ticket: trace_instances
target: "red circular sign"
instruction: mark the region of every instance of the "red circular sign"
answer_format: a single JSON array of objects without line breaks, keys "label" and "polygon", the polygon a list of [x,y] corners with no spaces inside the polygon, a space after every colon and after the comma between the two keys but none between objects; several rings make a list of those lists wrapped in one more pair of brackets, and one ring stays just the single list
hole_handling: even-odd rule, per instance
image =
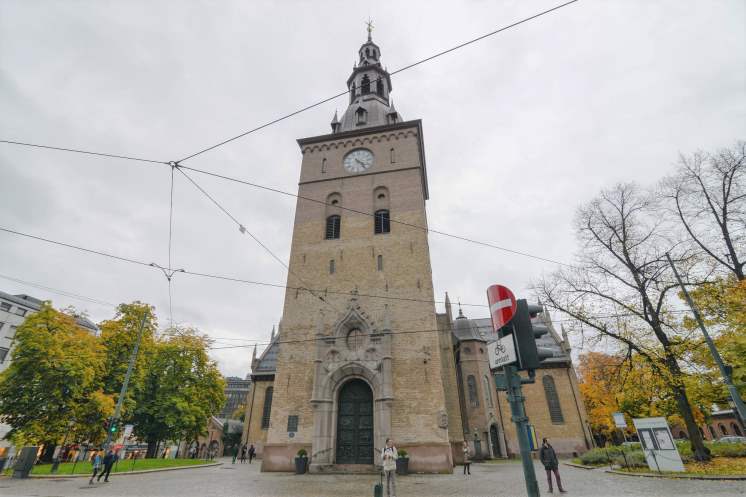
[{"label": "red circular sign", "polygon": [[487,290],[487,296],[493,324],[493,330],[496,334],[500,328],[509,323],[515,314],[517,305],[515,297],[511,290],[504,286],[500,285],[492,285]]}]

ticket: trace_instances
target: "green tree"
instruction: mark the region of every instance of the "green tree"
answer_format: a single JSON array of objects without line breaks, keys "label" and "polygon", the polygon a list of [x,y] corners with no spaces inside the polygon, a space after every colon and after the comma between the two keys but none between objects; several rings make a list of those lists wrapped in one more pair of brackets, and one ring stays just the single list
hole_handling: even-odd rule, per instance
[{"label": "green tree", "polygon": [[101,330],[100,339],[105,352],[105,361],[102,380],[102,387],[104,392],[118,398],[126,374],[132,351],[137,340],[141,319],[145,316],[146,320],[138,353],[129,384],[129,388],[123,403],[122,418],[128,420],[134,408],[134,392],[140,388],[144,380],[149,362],[152,358],[155,344],[155,334],[157,330],[157,321],[154,308],[147,304],[136,301],[130,304],[120,304],[113,319],[103,321],[99,326]]},{"label": "green tree", "polygon": [[159,441],[171,439],[194,439],[205,431],[207,420],[222,407],[225,401],[224,390],[224,381],[214,361],[210,360],[207,352],[209,341],[194,329],[177,329],[174,334],[155,342],[154,351],[142,384],[135,393],[136,405],[133,414],[134,430],[136,435],[148,443],[148,457],[153,457]]},{"label": "green tree", "polygon": [[[50,302],[45,302],[39,311],[26,319],[16,332],[16,345],[12,353],[12,363],[0,376],[0,414],[11,427],[9,437],[17,444],[43,444],[48,448],[60,443],[70,428],[74,431],[83,425],[87,431],[86,438],[94,440],[103,432],[102,421],[113,412],[113,400],[101,391],[100,380],[103,363],[103,351],[96,337],[78,325],[73,317],[53,309]],[[51,457],[51,451],[45,450],[45,458]]]}]

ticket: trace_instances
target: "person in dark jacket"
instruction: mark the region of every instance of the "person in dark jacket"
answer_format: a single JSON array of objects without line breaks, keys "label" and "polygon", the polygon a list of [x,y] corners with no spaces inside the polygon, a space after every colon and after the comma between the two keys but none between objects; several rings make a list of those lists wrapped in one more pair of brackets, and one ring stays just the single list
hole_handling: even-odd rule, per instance
[{"label": "person in dark jacket", "polygon": [[256,450],[253,444],[251,444],[249,450],[248,449],[249,460],[250,465],[251,463],[254,458],[256,454]]},{"label": "person in dark jacket", "polygon": [[549,489],[549,493],[553,493],[552,476],[551,478],[552,472],[554,473],[558,488],[561,493],[567,492],[563,489],[558,469],[558,460],[555,452],[553,448],[549,443],[547,438],[543,438],[542,442],[542,446],[539,453],[540,459],[546,470]]},{"label": "person in dark jacket", "polygon": [[104,476],[104,481],[106,482],[110,481],[108,479],[113,466],[117,459],[117,457],[112,450],[109,450],[103,459],[103,470],[98,476],[97,481],[100,481],[101,477]]}]

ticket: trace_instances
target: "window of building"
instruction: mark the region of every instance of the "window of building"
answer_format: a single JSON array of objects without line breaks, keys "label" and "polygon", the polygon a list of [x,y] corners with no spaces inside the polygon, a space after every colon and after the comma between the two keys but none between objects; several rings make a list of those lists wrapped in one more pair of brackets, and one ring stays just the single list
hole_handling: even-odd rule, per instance
[{"label": "window of building", "polygon": [[728,435],[728,433],[727,429],[725,425],[721,423],[721,424],[718,425],[721,431],[722,435]]},{"label": "window of building", "polygon": [[350,103],[351,105],[354,100],[356,95],[356,86],[354,82],[353,82],[350,89]]},{"label": "window of building", "polygon": [[370,80],[367,74],[365,75],[364,75],[361,81],[361,90],[362,94],[365,94],[370,93]]},{"label": "window of building", "polygon": [[11,339],[11,340],[15,338],[16,330],[17,330],[17,326],[11,325],[6,336],[6,338]]},{"label": "window of building", "polygon": [[477,392],[476,381],[474,375],[469,375],[467,378],[467,385],[469,400],[471,407],[479,407],[479,402]]},{"label": "window of building", "polygon": [[327,240],[332,239],[340,239],[341,217],[338,215],[332,215],[327,217],[326,222],[325,237]]},{"label": "window of building", "polygon": [[374,217],[374,230],[375,234],[381,234],[390,232],[390,215],[388,210],[384,209],[375,212]]},{"label": "window of building", "polygon": [[738,425],[734,422],[735,423],[731,423],[731,427],[734,434],[738,436],[742,436],[742,432]]},{"label": "window of building", "polygon": [[715,426],[710,425],[709,427],[708,425],[709,432],[710,430],[711,437],[713,440],[717,438],[717,433],[714,427]]},{"label": "window of building", "polygon": [[0,310],[8,312],[11,308],[11,304],[10,304],[6,302],[1,302],[0,305]]},{"label": "window of building", "polygon": [[327,159],[325,158],[322,159],[321,172],[324,173],[326,172],[327,163]]},{"label": "window of building", "polygon": [[335,260],[331,259],[329,263],[329,272],[330,274],[334,274],[335,272]]},{"label": "window of building", "polygon": [[484,376],[483,378],[485,393],[486,391],[486,399],[488,403],[489,407],[494,407],[492,394],[492,390],[490,386],[489,380],[487,376]]},{"label": "window of building", "polygon": [[298,430],[298,419],[299,419],[298,415],[289,415],[288,417],[287,430],[289,432],[297,432]]},{"label": "window of building", "polygon": [[390,152],[390,161],[391,163],[395,163],[396,161],[395,149],[391,147]]},{"label": "window of building", "polygon": [[264,401],[261,427],[263,429],[268,429],[270,422],[271,409],[273,394],[273,387],[268,387],[265,392],[265,396]]},{"label": "window of building", "polygon": [[27,310],[19,307],[17,307],[15,311],[15,314],[19,316],[24,316],[27,314]]},{"label": "window of building", "polygon": [[384,95],[384,85],[383,80],[379,79],[377,81],[376,88],[376,92],[378,96],[383,97]]},{"label": "window of building", "polygon": [[9,351],[9,349],[8,348],[0,347],[0,363],[3,363],[5,360]]},{"label": "window of building", "polygon": [[546,397],[552,423],[556,424],[560,424],[564,423],[564,420],[559,399],[554,380],[552,376],[547,375],[543,377],[542,381]]},{"label": "window of building", "polygon": [[379,271],[383,271],[383,259],[382,255],[378,255],[377,258],[377,270]]},{"label": "window of building", "polygon": [[359,108],[358,108],[356,112],[357,124],[360,125],[365,124],[367,121],[367,111],[361,107]]}]

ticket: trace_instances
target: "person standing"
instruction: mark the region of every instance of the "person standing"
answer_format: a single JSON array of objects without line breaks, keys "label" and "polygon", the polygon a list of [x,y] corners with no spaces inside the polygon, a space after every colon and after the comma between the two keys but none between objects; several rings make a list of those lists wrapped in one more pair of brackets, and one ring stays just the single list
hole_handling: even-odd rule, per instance
[{"label": "person standing", "polygon": [[241,464],[245,463],[246,459],[247,450],[247,446],[245,445],[243,445],[241,451],[240,462]]},{"label": "person standing", "polygon": [[547,438],[543,438],[539,456],[541,461],[544,466],[546,471],[549,489],[549,493],[553,493],[552,477],[552,473],[554,473],[558,488],[561,493],[567,492],[563,489],[558,469],[558,460],[554,450]]},{"label": "person standing", "polygon": [[249,459],[249,463],[250,465],[252,461],[255,456],[256,452],[256,450],[253,444],[252,443],[248,451]]},{"label": "person standing", "polygon": [[108,479],[113,466],[117,459],[117,456],[110,449],[103,459],[103,469],[98,476],[97,481],[100,481],[101,477],[104,476],[104,481],[106,482],[110,481]]},{"label": "person standing", "polygon": [[92,485],[94,479],[99,471],[101,467],[102,461],[101,457],[98,451],[94,451],[94,454],[91,460],[93,468],[93,473],[89,481],[89,485]]},{"label": "person standing", "polygon": [[463,449],[464,465],[463,474],[466,475],[470,475],[470,466],[471,462],[470,457],[468,444],[465,440],[463,443]]},{"label": "person standing", "polygon": [[391,438],[386,438],[386,446],[382,451],[382,461],[385,478],[387,493],[387,497],[395,497],[396,491],[396,485],[395,481],[396,477],[396,459],[398,455],[398,452]]}]

